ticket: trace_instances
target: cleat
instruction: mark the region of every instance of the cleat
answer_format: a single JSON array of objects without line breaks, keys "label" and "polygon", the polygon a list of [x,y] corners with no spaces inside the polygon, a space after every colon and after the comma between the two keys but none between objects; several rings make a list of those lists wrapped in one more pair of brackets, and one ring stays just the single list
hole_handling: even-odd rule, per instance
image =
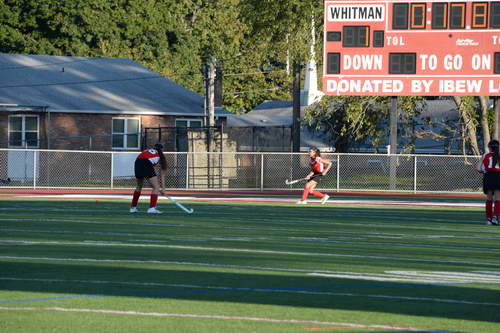
[{"label": "cleat", "polygon": [[493,217],[490,221],[492,225],[499,225],[499,223],[497,219],[497,217]]},{"label": "cleat", "polygon": [[488,218],[486,221],[485,225],[493,225],[491,222],[491,218]]},{"label": "cleat", "polygon": [[300,200],[295,203],[297,204],[303,204],[303,205],[307,204],[307,200]]},{"label": "cleat", "polygon": [[324,204],[328,201],[330,197],[329,195],[325,195],[321,200],[321,204]]},{"label": "cleat", "polygon": [[152,214],[162,214],[162,212],[158,210],[154,207],[153,208],[149,208],[147,211],[147,213]]},{"label": "cleat", "polygon": [[140,211],[136,208],[138,207],[131,207],[129,211],[131,213],[136,213]]}]

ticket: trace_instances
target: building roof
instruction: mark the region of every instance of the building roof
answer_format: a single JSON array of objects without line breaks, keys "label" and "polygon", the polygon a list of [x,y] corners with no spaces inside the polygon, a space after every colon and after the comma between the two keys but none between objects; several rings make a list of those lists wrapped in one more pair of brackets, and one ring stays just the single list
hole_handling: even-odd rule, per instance
[{"label": "building roof", "polygon": [[[203,97],[173,82],[129,59],[121,58],[95,58],[6,54],[0,54],[0,104],[47,106],[51,112],[102,113],[145,114],[192,116],[204,116],[204,101]],[[229,111],[218,109],[216,115],[229,115]]]}]

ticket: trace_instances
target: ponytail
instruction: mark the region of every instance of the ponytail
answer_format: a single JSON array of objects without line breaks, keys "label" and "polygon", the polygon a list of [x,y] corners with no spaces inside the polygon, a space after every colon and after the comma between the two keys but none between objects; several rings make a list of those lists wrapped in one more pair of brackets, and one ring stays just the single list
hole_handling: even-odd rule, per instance
[{"label": "ponytail", "polygon": [[163,146],[161,143],[157,143],[154,145],[154,149],[158,152],[160,159],[159,163],[162,170],[166,170],[167,166],[166,159],[163,153]]}]

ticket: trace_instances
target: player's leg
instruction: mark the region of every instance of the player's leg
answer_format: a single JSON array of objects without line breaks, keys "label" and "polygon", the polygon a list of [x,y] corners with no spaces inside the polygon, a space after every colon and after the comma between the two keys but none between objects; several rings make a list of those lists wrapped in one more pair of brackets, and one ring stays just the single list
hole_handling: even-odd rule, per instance
[{"label": "player's leg", "polygon": [[137,205],[138,205],[138,201],[140,197],[144,181],[144,178],[136,178],[136,180],[137,184],[133,194],[133,197],[131,205],[130,210],[131,213],[135,213],[138,212]]},{"label": "player's leg", "polygon": [[157,214],[162,213],[156,209],[159,193],[160,195],[160,186],[157,175],[152,177],[148,178],[147,179],[152,188],[152,190],[150,200],[150,207],[147,212]]},{"label": "player's leg", "polygon": [[307,204],[307,200],[309,193],[311,193],[312,189],[317,185],[317,182],[314,180],[310,180],[305,184],[304,189],[302,195],[301,200],[298,201],[297,204]]},{"label": "player's leg", "polygon": [[491,197],[490,201],[493,201],[493,212],[491,220],[491,224],[498,225],[498,221],[500,213],[500,190],[494,189],[496,190],[490,191],[491,195],[488,196]]},{"label": "player's leg", "polygon": [[315,182],[315,185],[312,186],[310,190],[310,193],[314,196],[321,198],[321,204],[325,204],[329,198],[329,195],[325,194],[320,192],[315,189],[318,184],[318,182]]}]

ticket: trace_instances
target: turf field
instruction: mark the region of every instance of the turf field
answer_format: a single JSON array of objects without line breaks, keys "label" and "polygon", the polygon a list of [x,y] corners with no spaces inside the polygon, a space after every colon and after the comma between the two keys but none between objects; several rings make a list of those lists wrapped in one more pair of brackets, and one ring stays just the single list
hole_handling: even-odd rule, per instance
[{"label": "turf field", "polygon": [[[182,201],[196,211],[190,216],[166,201],[159,203],[164,215],[128,214],[128,201],[0,198],[0,332],[313,332],[390,332],[395,331],[500,332],[500,227],[483,225],[483,214],[480,208],[452,207],[403,206],[336,204],[299,206],[286,202],[264,202]],[[147,203],[142,201],[140,207],[144,211]]]}]

